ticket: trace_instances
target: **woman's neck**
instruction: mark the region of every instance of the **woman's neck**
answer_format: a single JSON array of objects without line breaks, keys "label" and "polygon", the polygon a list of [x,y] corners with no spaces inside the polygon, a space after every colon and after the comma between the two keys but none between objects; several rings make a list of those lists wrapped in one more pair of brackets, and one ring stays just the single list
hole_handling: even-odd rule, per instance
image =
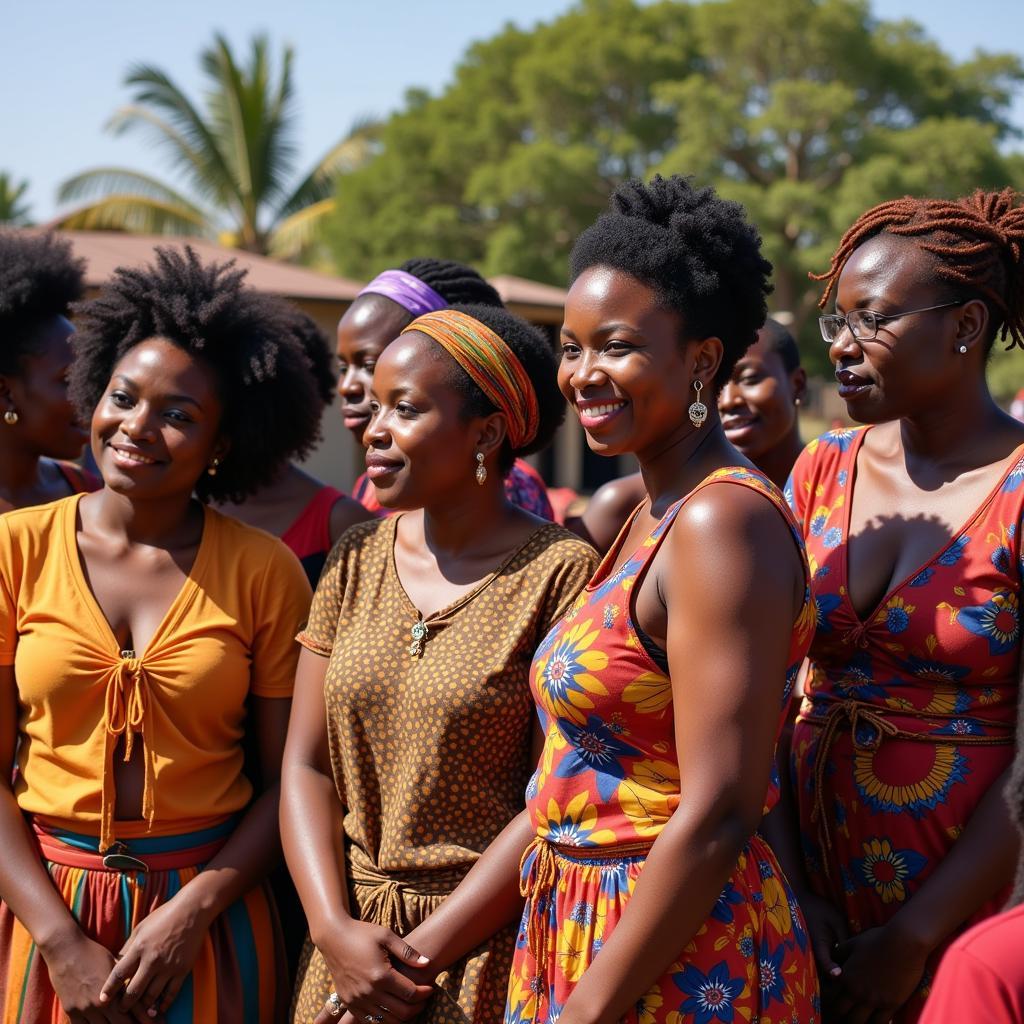
[{"label": "woman's neck", "polygon": [[48,500],[45,464],[38,454],[31,454],[14,445],[0,445],[0,502],[9,503],[11,508],[18,508],[40,503]]},{"label": "woman's neck", "polygon": [[204,517],[203,509],[191,494],[139,501],[105,487],[98,492],[83,499],[92,507],[92,524],[96,531],[129,545],[138,544],[164,548],[186,547],[199,541]]}]

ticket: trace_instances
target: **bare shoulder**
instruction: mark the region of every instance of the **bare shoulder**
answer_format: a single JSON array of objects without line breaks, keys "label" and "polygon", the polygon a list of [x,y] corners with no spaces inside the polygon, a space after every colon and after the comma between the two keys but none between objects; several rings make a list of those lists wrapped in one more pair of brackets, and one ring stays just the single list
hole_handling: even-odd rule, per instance
[{"label": "bare shoulder", "polygon": [[342,495],[336,499],[331,508],[329,523],[329,531],[332,544],[337,541],[346,530],[355,525],[375,518],[367,509],[354,499],[345,495]]}]

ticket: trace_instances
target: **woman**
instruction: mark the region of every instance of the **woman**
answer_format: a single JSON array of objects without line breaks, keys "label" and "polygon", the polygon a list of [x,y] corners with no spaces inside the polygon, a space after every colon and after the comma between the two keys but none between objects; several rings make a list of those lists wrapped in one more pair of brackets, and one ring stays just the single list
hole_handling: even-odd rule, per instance
[{"label": "woman", "polygon": [[[784,485],[802,448],[799,432],[798,409],[806,389],[806,373],[800,364],[799,350],[790,332],[776,320],[769,318],[758,332],[757,339],[735,365],[729,379],[718,393],[718,407],[727,440],[780,488]],[[607,551],[631,513],[647,495],[642,475],[637,473],[608,482],[595,492],[582,516],[568,525],[602,552]]]},{"label": "woman", "polygon": [[612,209],[583,234],[573,249],[558,381],[596,451],[611,456],[634,453],[649,490],[585,591],[536,651],[531,682],[545,731],[544,752],[527,792],[528,806],[489,849],[454,896],[408,937],[409,946],[438,970],[516,913],[526,897],[508,995],[505,1022],[687,1024],[756,1019],[763,1024],[817,1021],[817,984],[802,920],[770,848],[754,831],[778,792],[771,779],[774,748],[813,623],[801,542],[781,494],[725,440],[713,403],[700,401],[720,387],[764,320],[770,265],[760,256],[760,240],[740,208],[678,177],[627,184],[613,194]]},{"label": "woman", "polygon": [[1024,209],[1010,189],[954,201],[904,198],[869,209],[845,234],[828,270],[822,306],[834,295],[836,312],[820,319],[848,415],[869,427],[834,432],[811,444],[794,467],[790,497],[805,534],[813,569],[818,623],[810,679],[793,738],[793,769],[803,854],[786,863],[808,917],[822,974],[828,977],[833,1021],[917,1021],[940,950],[968,923],[990,914],[1006,899],[1019,844],[1000,794],[1013,753],[1020,660],[1019,605],[1024,427],[999,409],[986,387],[985,364],[997,333],[1018,346],[1024,341]]},{"label": "woman", "polygon": [[435,311],[417,318],[381,354],[374,373],[370,419],[365,429],[367,470],[383,506],[397,515],[351,528],[332,552],[317,590],[300,657],[285,763],[281,817],[286,856],[309,920],[313,944],[296,996],[295,1020],[304,1024],[349,1006],[360,1020],[418,1019],[433,1024],[452,1021],[490,1024],[501,1012],[515,938],[514,928],[484,936],[447,965],[429,1005],[430,985],[414,984],[386,965],[388,954],[413,967],[419,960],[402,938],[441,903],[520,808],[531,767],[533,716],[528,677],[531,653],[552,622],[569,607],[597,562],[592,550],[559,526],[543,521],[508,502],[502,479],[515,458],[545,447],[564,416],[551,350],[541,334],[498,306],[471,306]]},{"label": "woman", "polygon": [[[369,519],[370,515],[362,505],[302,470],[291,460],[280,467],[275,479],[247,497],[243,503],[224,502],[218,506],[226,513],[281,538],[300,560],[311,585],[315,587],[330,550],[343,532],[351,525]],[[315,382],[320,411],[332,402],[336,391],[337,380],[331,366],[332,359],[326,338],[310,317],[282,302],[282,311],[292,322],[295,335],[305,354]],[[320,417],[315,420],[305,419],[310,429],[307,435],[297,439],[298,446],[288,459],[303,459],[320,438]],[[269,300],[261,295],[257,300],[265,303]]]},{"label": "woman", "polygon": [[[502,307],[500,296],[475,270],[459,262],[427,258],[414,258],[403,263],[400,268],[384,271],[365,287],[340,320],[337,335],[337,350],[340,378],[338,387],[345,424],[362,446],[364,429],[370,420],[369,406],[373,372],[382,352],[417,316],[458,304],[469,304]],[[516,459],[505,475],[506,494],[513,503],[547,520],[553,520],[554,515],[542,477],[523,459]],[[377,515],[387,515],[367,474],[362,474],[353,487],[353,494],[367,509]]]},{"label": "woman", "polygon": [[70,303],[81,297],[83,285],[83,262],[73,258],[70,245],[54,236],[0,230],[0,456],[0,512],[45,503],[80,491],[95,490],[100,483],[69,460],[78,458],[86,439],[67,395],[67,376],[72,357],[70,339],[74,330],[67,317]]},{"label": "woman", "polygon": [[[277,859],[277,786],[297,654],[288,632],[304,620],[310,589],[297,560],[279,541],[216,512],[195,499],[239,497],[271,479],[316,412],[314,388],[301,351],[273,303],[263,308],[242,290],[242,273],[169,250],[158,250],[155,268],[119,270],[99,298],[83,307],[70,393],[83,416],[91,415],[92,451],[106,481],[101,491],[7,514],[0,521],[0,659],[4,698],[0,708],[0,778],[13,781],[0,784],[0,900],[0,1020],[22,1024],[140,1020],[277,1022],[284,1013],[280,933],[264,878]],[[246,731],[257,735],[266,789],[255,799],[241,768]]]}]

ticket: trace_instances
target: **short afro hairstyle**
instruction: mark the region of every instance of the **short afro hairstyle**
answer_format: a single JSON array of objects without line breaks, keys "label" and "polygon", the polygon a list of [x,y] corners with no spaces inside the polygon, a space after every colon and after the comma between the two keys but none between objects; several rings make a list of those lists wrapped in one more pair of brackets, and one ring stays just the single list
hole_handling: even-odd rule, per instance
[{"label": "short afro hairstyle", "polygon": [[787,327],[772,317],[768,317],[762,328],[768,340],[769,350],[778,354],[786,372],[791,373],[800,367],[801,361],[799,349],[793,336]]},{"label": "short afro hairstyle", "polygon": [[[550,344],[541,331],[501,306],[477,305],[459,305],[454,308],[477,319],[501,338],[522,364],[536,392],[538,404],[539,424],[537,433],[531,442],[520,449],[513,449],[507,438],[499,457],[499,467],[503,473],[508,474],[516,458],[538,452],[548,447],[565,416],[566,404],[557,384],[558,363]],[[452,360],[450,383],[464,398],[463,413],[467,418],[490,415],[498,410],[479,387],[459,365]],[[444,351],[438,346],[439,354]]]},{"label": "short afro hairstyle", "polygon": [[288,305],[288,312],[292,318],[295,336],[305,355],[315,382],[317,391],[324,406],[332,404],[336,394],[337,376],[334,369],[333,354],[325,334],[309,316],[294,306]]},{"label": "short afro hairstyle", "polygon": [[70,243],[51,233],[40,234],[4,229],[0,234],[0,358],[0,373],[15,376],[21,371],[23,359],[34,352],[39,328],[52,318],[68,315],[70,304],[81,297],[84,285],[84,261],[73,256]]},{"label": "short afro hairstyle", "polygon": [[234,262],[204,264],[189,246],[183,249],[157,248],[154,264],[143,269],[119,267],[98,298],[78,305],[79,327],[74,339],[76,358],[71,370],[70,395],[84,420],[89,418],[107,388],[115,366],[132,347],[155,337],[165,338],[210,367],[217,378],[224,410],[221,430],[231,443],[231,450],[215,476],[203,474],[194,488],[201,499],[239,502],[272,480],[289,458],[305,456],[318,438],[322,402],[307,358],[296,335],[294,317],[282,301],[242,287],[246,272],[235,268]]},{"label": "short afro hairstyle", "polygon": [[696,188],[689,179],[675,175],[667,179],[657,174],[648,184],[633,180],[620,185],[611,196],[609,212],[604,214],[576,240],[570,258],[570,281],[594,266],[605,266],[628,274],[657,291],[665,307],[680,314],[686,338],[719,337],[725,352],[713,385],[718,389],[729,377],[736,362],[754,340],[767,315],[766,297],[771,291],[771,265],[761,254],[761,238],[739,204],[719,198],[711,187]]}]

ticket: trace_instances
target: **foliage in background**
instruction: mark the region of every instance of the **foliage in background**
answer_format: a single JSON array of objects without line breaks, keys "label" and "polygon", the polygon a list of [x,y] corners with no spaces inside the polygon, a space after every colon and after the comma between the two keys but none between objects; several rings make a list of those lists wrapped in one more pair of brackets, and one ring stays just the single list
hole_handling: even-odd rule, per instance
[{"label": "foliage in background", "polygon": [[610,190],[624,178],[657,172],[691,174],[745,204],[764,235],[766,252],[775,265],[774,309],[790,311],[812,368],[825,369],[825,347],[814,340],[817,291],[806,272],[823,269],[842,232],[861,211],[875,203],[907,193],[954,196],[979,187],[1024,186],[1024,156],[1007,153],[1010,102],[1024,75],[1017,56],[984,53],[958,63],[912,22],[880,22],[862,0],[732,0],[687,4],[667,0],[641,5],[632,0],[584,0],[566,15],[527,32],[513,27],[470,47],[443,93],[408,92],[405,107],[380,126],[379,151],[365,166],[342,176],[325,232],[339,271],[360,278],[419,253],[469,260],[488,273],[513,273],[564,285],[567,253],[575,236],[604,208]]},{"label": "foliage in background", "polygon": [[300,180],[294,179],[296,114],[292,82],[293,50],[285,46],[276,75],[265,36],[253,38],[245,64],[239,63],[226,40],[219,34],[199,58],[207,83],[203,110],[158,66],[136,65],[124,81],[133,90],[132,103],[117,112],[107,127],[115,133],[143,130],[168,154],[170,167],[180,174],[188,190],[123,167],[99,167],[82,172],[62,183],[59,201],[88,201],[58,220],[57,227],[119,230],[146,233],[207,236],[249,251],[291,258],[299,256],[315,239],[318,225],[334,210],[334,178],[366,161],[372,151],[375,128],[372,123],[359,124]]},{"label": "foliage in background", "polygon": [[29,206],[24,200],[28,187],[28,181],[15,182],[12,176],[7,171],[0,171],[0,225],[24,226],[29,224]]}]

